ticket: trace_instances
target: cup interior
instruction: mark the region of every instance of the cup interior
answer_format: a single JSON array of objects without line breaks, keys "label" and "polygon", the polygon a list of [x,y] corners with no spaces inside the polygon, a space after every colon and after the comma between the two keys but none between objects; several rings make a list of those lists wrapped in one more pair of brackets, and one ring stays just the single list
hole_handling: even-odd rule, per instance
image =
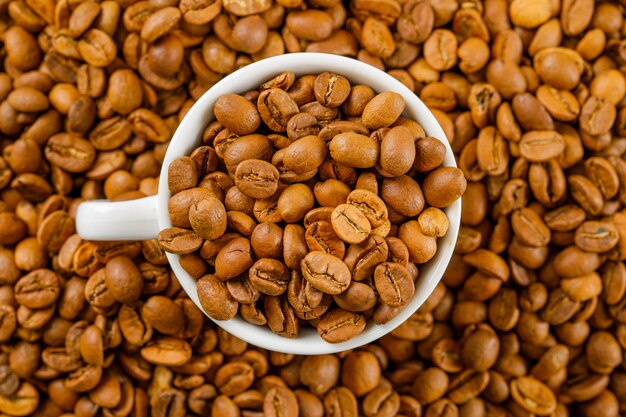
[{"label": "cup interior", "polygon": [[[366,84],[373,88],[375,92],[394,91],[402,95],[407,105],[403,116],[411,118],[421,124],[427,135],[440,139],[446,147],[445,166],[456,166],[453,153],[442,129],[433,115],[416,95],[400,82],[388,74],[358,60],[335,55],[316,53],[295,53],[273,57],[253,63],[225,77],[211,88],[195,103],[181,122],[170,143],[162,166],[158,194],[158,217],[160,230],[171,227],[167,205],[170,195],[167,185],[169,164],[178,157],[188,155],[201,144],[202,133],[207,124],[214,120],[213,106],[218,97],[227,93],[241,93],[257,88],[260,84],[285,71],[292,71],[298,76],[329,71],[343,75],[353,84]],[[228,332],[245,341],[262,348],[285,353],[313,355],[332,353],[355,348],[384,336],[409,318],[425,301],[440,280],[450,260],[458,235],[461,211],[460,199],[444,210],[450,222],[449,230],[445,236],[438,239],[438,252],[428,263],[419,266],[420,273],[416,283],[415,295],[402,312],[386,324],[378,325],[369,320],[365,331],[355,338],[336,344],[331,344],[323,340],[311,326],[302,327],[297,338],[289,339],[276,335],[266,326],[257,326],[249,323],[238,316],[228,321],[214,321]],[[167,253],[168,260],[182,287],[197,306],[201,309],[196,289],[196,282],[180,265],[179,256]]]}]

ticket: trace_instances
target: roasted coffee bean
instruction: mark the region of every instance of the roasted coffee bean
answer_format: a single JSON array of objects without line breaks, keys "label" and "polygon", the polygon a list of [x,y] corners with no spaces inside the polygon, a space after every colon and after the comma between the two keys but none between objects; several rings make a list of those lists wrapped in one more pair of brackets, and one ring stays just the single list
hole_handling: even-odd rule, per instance
[{"label": "roasted coffee bean", "polygon": [[[211,317],[217,320],[228,320],[234,317],[237,312],[238,304],[231,296],[227,288],[226,283],[222,282],[219,278],[213,275],[206,275],[197,282],[198,290],[198,296],[205,312]],[[224,300],[219,303],[214,303],[215,299]]]},{"label": "roasted coffee bean", "polygon": [[322,301],[323,293],[317,289],[297,271],[292,271],[290,280],[287,289],[287,297],[289,302],[296,311],[305,312],[310,311],[319,306]]},{"label": "roasted coffee bean", "polygon": [[251,245],[249,240],[245,238],[235,238],[224,245],[217,255],[215,262],[215,274],[223,280],[227,280],[236,277],[250,268],[253,264],[252,251]]},{"label": "roasted coffee bean", "polygon": [[354,281],[352,281],[347,289],[342,293],[334,296],[333,299],[338,306],[346,311],[361,312],[368,310],[375,306],[377,299],[376,294],[373,288],[366,284]]},{"label": "roasted coffee bean", "polygon": [[74,173],[84,172],[91,167],[94,161],[96,154],[94,149],[90,142],[77,136],[66,134],[58,134],[51,137],[46,144],[45,153],[46,158],[51,162],[69,172]]},{"label": "roasted coffee bean", "polygon": [[190,207],[188,216],[191,227],[197,235],[204,239],[213,240],[220,237],[225,233],[227,226],[227,214],[224,206],[221,201],[214,197],[207,197],[197,202]]},{"label": "roasted coffee bean", "polygon": [[466,188],[467,183],[461,171],[457,168],[445,167],[441,167],[430,173],[425,179],[422,187],[425,199],[428,204],[438,208],[446,207],[462,195]]},{"label": "roasted coffee bean", "polygon": [[159,245],[165,250],[172,253],[181,254],[191,253],[199,249],[202,244],[202,238],[196,234],[192,230],[174,227],[173,227],[171,228],[162,230],[159,234],[158,239]]},{"label": "roasted coffee bean", "polygon": [[406,268],[399,264],[387,262],[383,262],[377,266],[374,273],[374,280],[377,290],[382,302],[393,307],[399,307],[405,305],[412,297],[414,293],[414,285],[413,280]]},{"label": "roasted coffee bean", "polygon": [[333,343],[339,343],[354,337],[359,334],[365,329],[366,321],[365,317],[361,314],[350,312],[341,309],[337,309],[328,312],[322,316],[317,327],[319,335],[328,342]]},{"label": "roasted coffee bean", "polygon": [[582,249],[589,252],[606,252],[613,248],[618,243],[619,237],[619,233],[617,229],[612,223],[595,221],[586,221],[579,226],[576,230],[574,238],[574,241],[577,246]]},{"label": "roasted coffee bean", "polygon": [[235,174],[235,184],[242,192],[250,197],[257,199],[267,198],[273,195],[278,188],[279,174],[278,170],[271,164],[265,161],[252,159],[241,162],[237,167]]},{"label": "roasted coffee bean", "polygon": [[337,135],[332,139],[328,146],[331,157],[340,164],[355,168],[369,168],[374,166],[379,158],[379,144],[372,139],[362,134],[351,132],[345,132]]},{"label": "roasted coffee bean", "polygon": [[264,294],[275,296],[282,294],[286,291],[290,275],[286,266],[281,262],[277,260],[269,258],[263,258],[256,261],[250,268],[248,273],[250,284]]},{"label": "roasted coffee bean", "polygon": [[304,278],[319,290],[327,294],[338,294],[346,290],[351,280],[350,272],[347,266],[338,258],[332,255],[321,252],[309,252],[301,262],[301,268]]},{"label": "roasted coffee bean", "polygon": [[331,224],[337,236],[347,243],[354,244],[360,243],[367,238],[371,230],[371,226],[367,217],[356,207],[350,204],[341,204],[334,209],[331,215]]},{"label": "roasted coffee bean", "polygon": [[59,296],[60,292],[60,283],[58,275],[52,271],[47,269],[39,269],[29,273],[21,278],[16,282],[14,291],[15,295],[15,300],[21,305],[32,309],[45,308],[55,303]]},{"label": "roasted coffee bean", "polygon": [[160,332],[164,334],[174,334],[182,329],[185,321],[184,313],[180,306],[171,300],[163,296],[156,295],[149,298],[143,305],[141,309],[141,314],[145,321],[149,323],[153,327]]},{"label": "roasted coffee bean", "polygon": [[550,230],[545,224],[539,215],[527,207],[514,211],[511,216],[511,224],[513,232],[520,242],[526,245],[535,247],[547,245],[550,241],[551,235]]},{"label": "roasted coffee bean", "polygon": [[294,393],[289,389],[285,387],[274,387],[268,391],[263,402],[263,413],[269,417],[280,416],[292,417],[299,415],[299,407],[297,399]]},{"label": "roasted coffee bean", "polygon": [[340,259],[343,259],[345,254],[345,245],[344,241],[340,239],[330,222],[326,221],[314,221],[306,230],[305,238],[307,247],[311,251],[320,251],[328,253]]},{"label": "roasted coffee bean", "polygon": [[314,202],[314,195],[310,188],[304,184],[293,184],[289,186],[281,193],[277,203],[277,208],[280,215],[283,220],[288,223],[294,223],[302,220],[309,211],[313,208]]},{"label": "roasted coffee bean", "polygon": [[266,314],[268,326],[273,332],[281,336],[289,338],[294,338],[298,336],[299,330],[299,323],[293,309],[284,296],[279,297],[269,296],[264,299],[264,307]]},{"label": "roasted coffee bean", "polygon": [[264,91],[259,95],[257,104],[261,118],[266,125],[275,132],[282,132],[286,131],[287,124],[290,118],[298,113],[298,106],[295,102],[284,90],[277,88],[273,88]]},{"label": "roasted coffee bean", "polygon": [[412,220],[405,223],[398,229],[398,237],[407,247],[409,251],[409,260],[418,263],[424,263],[431,259],[435,255],[437,248],[436,238],[426,235],[423,233],[419,224],[416,220]]},{"label": "roasted coffee bean", "polygon": [[130,258],[125,256],[119,256],[111,259],[106,262],[105,271],[105,280],[107,287],[116,300],[123,303],[130,304],[138,300],[142,292],[143,286],[143,279],[139,270]]},{"label": "roasted coffee bean", "polygon": [[351,89],[349,81],[343,76],[328,72],[324,72],[316,77],[313,90],[316,98],[319,103],[327,107],[338,107],[345,101],[350,93]]},{"label": "roasted coffee bean", "polygon": [[220,97],[216,103],[213,111],[214,111],[216,118],[223,126],[235,134],[246,135],[254,132],[259,126],[261,121],[259,113],[253,104],[241,96],[233,94],[228,94]]},{"label": "roasted coffee bean", "polygon": [[[394,178],[385,178],[382,183],[381,192],[381,196],[387,205],[400,214],[405,216],[412,217],[418,215],[424,207],[425,202],[423,193],[419,183],[412,178],[406,175],[402,175]],[[440,189],[437,193],[441,193]]]},{"label": "roasted coffee bean", "polygon": [[416,148],[414,145],[414,140],[409,129],[403,126],[397,126],[388,131],[383,137],[380,147],[380,162],[381,168],[391,175],[396,176],[402,175],[410,170],[414,163],[416,155]]},{"label": "roasted coffee bean", "polygon": [[295,141],[285,148],[283,159],[283,163],[286,168],[298,174],[306,173],[315,170],[323,163],[327,155],[328,149],[325,143],[320,137],[313,135],[309,135]]},{"label": "roasted coffee bean", "polygon": [[289,121],[287,125],[287,134],[288,138],[292,140],[296,140],[306,136],[317,135],[320,131],[316,118],[308,113],[300,113],[293,116]]},{"label": "roasted coffee bean", "polygon": [[531,377],[521,377],[511,381],[511,395],[514,401],[520,405],[526,411],[534,413],[551,413],[556,407],[556,398],[549,388],[539,381]]}]

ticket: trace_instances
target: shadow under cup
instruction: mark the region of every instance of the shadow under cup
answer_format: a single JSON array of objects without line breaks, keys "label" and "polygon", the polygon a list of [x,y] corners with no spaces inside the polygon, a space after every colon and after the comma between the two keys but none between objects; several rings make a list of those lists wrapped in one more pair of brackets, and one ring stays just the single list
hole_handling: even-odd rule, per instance
[{"label": "shadow under cup", "polygon": [[[202,145],[202,135],[205,128],[214,119],[213,106],[218,97],[227,93],[241,93],[258,88],[260,84],[285,71],[293,71],[297,77],[307,74],[318,74],[328,70],[347,77],[352,85],[361,84],[369,85],[375,92],[394,91],[402,95],[407,105],[403,116],[416,120],[424,129],[427,135],[440,139],[446,146],[445,166],[456,166],[453,154],[442,129],[432,114],[416,95],[395,78],[365,63],[349,58],[334,55],[315,53],[297,53],[277,56],[253,63],[229,75],[216,84],[197,101],[182,120],[171,141],[164,160],[159,183],[157,212],[160,230],[171,227],[167,205],[170,195],[167,185],[169,164],[178,157],[188,155],[196,148]],[[450,225],[446,236],[438,239],[438,250],[434,258],[427,263],[419,266],[420,275],[416,283],[415,295],[400,314],[384,325],[376,325],[370,319],[364,333],[343,343],[331,344],[321,339],[314,328],[307,326],[301,328],[297,339],[288,339],[275,334],[266,326],[258,326],[247,322],[238,316],[230,321],[214,321],[227,331],[251,344],[274,351],[297,354],[326,354],[356,348],[383,336],[408,319],[425,301],[440,280],[451,258],[457,237],[460,223],[461,204],[460,199],[445,209]],[[200,308],[195,281],[180,265],[180,256],[166,253],[174,273],[189,296]]]}]

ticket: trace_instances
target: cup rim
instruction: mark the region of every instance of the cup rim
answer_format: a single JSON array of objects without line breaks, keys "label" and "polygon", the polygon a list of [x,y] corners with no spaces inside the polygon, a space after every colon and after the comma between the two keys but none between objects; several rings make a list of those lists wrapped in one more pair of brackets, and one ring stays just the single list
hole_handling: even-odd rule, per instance
[{"label": "cup rim", "polygon": [[[263,82],[285,71],[293,71],[296,76],[309,73],[314,74],[329,70],[345,76],[354,84],[368,84],[378,93],[384,91],[394,91],[402,95],[406,103],[405,114],[418,121],[428,135],[438,139],[446,146],[446,154],[443,165],[457,167],[453,152],[443,130],[435,117],[418,97],[402,83],[390,75],[374,67],[355,59],[331,54],[306,52],[286,54],[267,58],[250,64],[226,76],[203,94],[193,105],[180,123],[169,144],[161,169],[157,199],[157,212],[160,231],[171,226],[168,210],[169,191],[167,185],[169,163],[178,157],[190,154],[201,142],[202,133],[207,124],[214,119],[212,109],[216,98],[227,93],[242,93],[258,86]],[[300,335],[292,340],[273,333],[267,326],[257,326],[247,322],[239,315],[228,321],[211,320],[228,332],[253,345],[278,352],[311,355],[334,353],[359,347],[386,335],[406,321],[427,299],[441,279],[452,256],[459,230],[461,213],[461,198],[444,209],[449,220],[449,228],[446,235],[438,239],[436,256],[427,263],[420,266],[420,276],[416,282],[416,291],[412,299],[401,312],[385,324],[377,325],[369,318],[365,332],[344,342],[333,344],[324,341],[313,328],[300,330]],[[196,282],[180,265],[180,255],[166,253],[171,268],[186,293],[204,314],[208,316],[201,306],[197,295]],[[374,89],[374,85],[385,87]]]}]

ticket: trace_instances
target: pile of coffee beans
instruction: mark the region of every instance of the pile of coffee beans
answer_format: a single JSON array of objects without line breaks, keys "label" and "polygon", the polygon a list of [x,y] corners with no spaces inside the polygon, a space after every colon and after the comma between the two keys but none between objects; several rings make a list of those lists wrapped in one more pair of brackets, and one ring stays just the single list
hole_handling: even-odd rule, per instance
[{"label": "pile of coffee beans", "polygon": [[[626,271],[623,263],[626,258],[626,26],[623,0],[107,0],[0,0],[0,414],[15,417],[201,417],[320,416],[483,417],[617,417],[626,413]],[[173,131],[195,100],[223,76],[251,62],[279,54],[304,51],[333,53],[362,60],[396,77],[422,99],[441,123],[468,183],[463,198],[462,229],[450,268],[427,302],[403,326],[368,346],[334,355],[303,357],[260,350],[220,330],[190,301],[171,272],[158,242],[86,242],[75,234],[74,217],[80,201],[97,199],[126,200],[155,194],[163,158]]]},{"label": "pile of coffee beans", "polygon": [[375,93],[368,85],[351,85],[347,77],[329,72],[296,78],[293,72],[285,72],[261,84],[259,90],[219,96],[213,109],[215,120],[204,130],[203,145],[168,166],[169,212],[173,227],[161,231],[157,240],[165,251],[181,255],[181,266],[197,280],[197,294],[205,312],[216,320],[230,320],[238,313],[249,323],[268,326],[275,333],[288,338],[297,338],[301,322],[313,325],[324,340],[333,343],[345,341],[363,332],[368,317],[381,325],[397,315],[413,297],[419,264],[427,263],[437,252],[437,238],[445,235],[450,223],[442,210],[462,196],[467,182],[459,168],[442,166],[447,148],[437,138],[427,137],[419,123],[401,116],[406,106],[401,94],[390,92]]}]

